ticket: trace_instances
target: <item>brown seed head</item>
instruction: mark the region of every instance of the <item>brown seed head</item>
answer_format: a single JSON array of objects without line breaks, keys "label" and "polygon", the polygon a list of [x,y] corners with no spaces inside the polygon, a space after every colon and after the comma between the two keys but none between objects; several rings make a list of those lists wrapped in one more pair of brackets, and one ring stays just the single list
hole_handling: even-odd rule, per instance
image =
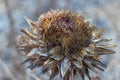
[{"label": "brown seed head", "polygon": [[54,48],[56,46],[60,46],[60,48],[66,51],[68,52],[66,53],[75,53],[79,50],[83,49],[83,48],[88,46],[90,43],[92,36],[91,30],[92,32],[92,30],[88,23],[86,22],[85,21],[84,17],[81,17],[83,16],[76,14],[78,13],[71,12],[67,10],[61,10],[59,11],[50,11],[47,13],[42,15],[37,23],[38,27],[42,28],[41,33],[38,34],[41,35],[42,35],[41,38],[45,43],[48,49]]},{"label": "brown seed head", "polygon": [[[39,20],[36,22],[31,21],[30,19],[26,19],[26,20],[30,26],[31,30],[31,32],[30,33],[27,29],[21,30],[25,35],[20,35],[18,38],[18,47],[20,51],[24,53],[24,54],[29,57],[22,63],[30,62],[30,66],[27,67],[31,69],[32,69],[36,67],[42,66],[42,73],[49,72],[47,71],[51,70],[51,75],[49,79],[49,80],[53,80],[54,77],[60,73],[61,76],[63,80],[73,80],[75,75],[78,73],[80,74],[83,80],[85,75],[91,80],[91,78],[89,74],[89,70],[91,70],[97,73],[97,69],[104,71],[104,67],[105,69],[107,67],[100,61],[101,57],[101,55],[115,53],[111,48],[115,47],[117,45],[111,44],[100,44],[103,43],[108,42],[112,40],[106,39],[102,37],[103,31],[103,29],[99,29],[97,30],[93,25],[86,21],[86,19],[82,16],[76,13],[72,12],[68,10],[52,10],[47,13],[40,16]],[[38,50],[36,51],[31,55],[29,55],[34,49]]]}]

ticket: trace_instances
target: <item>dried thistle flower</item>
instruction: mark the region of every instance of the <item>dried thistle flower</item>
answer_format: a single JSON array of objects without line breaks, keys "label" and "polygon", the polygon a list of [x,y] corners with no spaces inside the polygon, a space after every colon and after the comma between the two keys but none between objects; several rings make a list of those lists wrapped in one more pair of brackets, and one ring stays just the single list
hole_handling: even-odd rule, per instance
[{"label": "dried thistle flower", "polygon": [[[77,13],[72,12],[68,10],[52,10],[47,13],[40,16],[39,20],[36,22],[31,21],[30,19],[26,19],[26,20],[30,26],[31,30],[31,32],[30,32],[26,29],[20,30],[26,35],[20,35],[17,42],[18,44],[18,49],[22,52],[29,57],[22,63],[30,62],[30,64],[28,67],[28,68],[33,69],[33,68],[41,66],[42,68],[42,72],[40,73],[45,73],[51,70],[51,75],[49,79],[49,80],[53,80],[56,75],[60,74],[60,75],[62,78],[62,80],[73,80],[75,75],[79,73],[81,76],[83,80],[85,75],[91,80],[91,78],[89,74],[89,70],[91,70],[97,73],[97,69],[104,71],[104,68],[106,68],[106,64],[105,66],[100,60],[102,55],[116,53],[110,49],[116,46],[113,44],[107,44],[105,43],[111,41],[111,39],[106,39],[102,37],[103,32],[104,30],[103,29],[99,29],[97,30],[95,26],[91,24],[82,16]],[[33,55],[29,55],[30,53],[33,49],[37,49],[36,50]]]}]

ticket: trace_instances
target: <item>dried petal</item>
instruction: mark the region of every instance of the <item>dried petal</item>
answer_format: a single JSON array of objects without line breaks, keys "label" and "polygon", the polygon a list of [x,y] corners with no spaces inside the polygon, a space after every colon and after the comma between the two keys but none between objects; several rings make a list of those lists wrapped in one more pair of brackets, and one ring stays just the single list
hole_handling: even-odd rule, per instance
[{"label": "dried petal", "polygon": [[70,68],[71,63],[70,63],[68,59],[65,58],[61,63],[61,74],[63,78],[67,72]]},{"label": "dried petal", "polygon": [[85,72],[89,80],[91,80],[91,79],[88,68],[85,68]]},{"label": "dried petal", "polygon": [[92,40],[92,43],[93,41],[96,45],[97,44],[101,42],[107,42],[112,40],[113,39],[109,39],[100,38]]},{"label": "dried petal", "polygon": [[111,54],[115,53],[115,51],[108,49],[97,47],[95,51],[96,51],[97,55],[102,55],[107,54]]},{"label": "dried petal", "polygon": [[37,39],[35,38],[37,37],[32,34],[26,29],[21,29],[21,33],[22,32],[32,39]]},{"label": "dried petal", "polygon": [[53,80],[56,75],[58,75],[59,71],[57,66],[52,69],[52,74],[49,79],[49,80]]},{"label": "dried petal", "polygon": [[52,60],[48,59],[48,60],[44,62],[44,65],[50,65],[54,63],[54,60]]},{"label": "dried petal", "polygon": [[98,73],[96,69],[95,70],[93,65],[92,67],[92,64],[88,61],[84,59],[84,64],[90,69],[96,73]]},{"label": "dried petal", "polygon": [[82,80],[85,80],[85,69],[84,68],[86,67],[83,67],[83,68],[79,70],[79,72],[81,76]]},{"label": "dried petal", "polygon": [[21,64],[23,64],[29,61],[33,61],[37,59],[39,56],[39,54],[33,54],[33,55],[24,60]]},{"label": "dried petal", "polygon": [[73,61],[73,63],[76,67],[81,68],[82,68],[82,61]]},{"label": "dried petal", "polygon": [[96,45],[96,47],[107,48],[112,48],[117,46],[114,44],[109,44],[107,45]]},{"label": "dried petal", "polygon": [[100,29],[92,32],[94,38],[99,38],[103,35],[104,29]]},{"label": "dried petal", "polygon": [[79,53],[72,55],[73,59],[80,61],[83,59],[79,54]]}]

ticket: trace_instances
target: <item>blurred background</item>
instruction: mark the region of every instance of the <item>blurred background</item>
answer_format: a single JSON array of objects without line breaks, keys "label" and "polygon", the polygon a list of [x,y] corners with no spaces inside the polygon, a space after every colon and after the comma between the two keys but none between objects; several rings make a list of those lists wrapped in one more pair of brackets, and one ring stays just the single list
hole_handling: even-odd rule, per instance
[{"label": "blurred background", "polygon": [[[27,66],[21,66],[20,63],[26,58],[16,50],[15,46],[16,38],[20,33],[20,29],[27,28],[29,28],[29,26],[25,20],[24,16],[25,17],[27,17],[33,20],[33,21],[37,21],[38,17],[42,14],[47,12],[48,10],[53,9],[69,9],[72,11],[78,12],[79,13],[86,17],[86,19],[90,20],[90,22],[91,22],[97,26],[97,28],[105,28],[106,31],[104,35],[106,37],[109,39],[113,38],[113,43],[117,44],[117,48],[115,48],[116,53],[108,56],[103,56],[103,61],[106,65],[107,63],[107,70],[106,68],[104,72],[99,72],[99,74],[94,74],[91,76],[100,76],[101,78],[101,80],[120,80],[120,54],[119,56],[120,48],[120,41],[119,43],[120,37],[120,13],[120,9],[119,4],[120,6],[120,0],[0,0],[0,80],[48,80],[48,78],[44,76],[46,75],[38,76],[37,73],[38,73],[37,70],[30,71],[30,70],[25,67]],[[100,79],[96,79],[94,80],[98,80]],[[54,79],[56,80],[58,78]],[[78,80],[77,77],[76,80]],[[88,80],[87,77],[86,80]]]}]

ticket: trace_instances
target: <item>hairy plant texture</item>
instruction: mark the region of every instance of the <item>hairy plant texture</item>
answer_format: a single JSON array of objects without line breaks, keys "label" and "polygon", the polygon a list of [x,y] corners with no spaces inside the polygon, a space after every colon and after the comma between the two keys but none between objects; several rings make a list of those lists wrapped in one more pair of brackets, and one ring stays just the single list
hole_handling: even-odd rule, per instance
[{"label": "hairy plant texture", "polygon": [[[101,29],[96,29],[96,27],[88,22],[85,18],[77,13],[72,12],[68,10],[52,10],[47,13],[40,16],[39,20],[36,22],[31,21],[30,19],[26,19],[31,28],[31,32],[30,32],[26,29],[20,30],[26,35],[20,35],[17,42],[18,44],[18,49],[22,52],[29,57],[22,63],[30,62],[30,64],[28,67],[28,68],[33,69],[33,68],[41,66],[42,68],[42,72],[40,73],[45,73],[51,71],[51,75],[49,79],[49,80],[53,80],[56,75],[60,74],[60,75],[62,78],[62,80],[73,80],[75,75],[78,74],[80,74],[83,80],[85,75],[91,80],[90,73],[89,75],[89,70],[91,70],[97,73],[97,69],[104,71],[104,68],[106,68],[106,64],[105,66],[100,60],[102,55],[116,53],[110,49],[116,46],[113,44],[108,44],[107,42],[111,41],[111,39],[106,39],[102,37],[103,31],[105,30]],[[29,55],[33,50],[35,51],[34,54],[30,55]]]}]

